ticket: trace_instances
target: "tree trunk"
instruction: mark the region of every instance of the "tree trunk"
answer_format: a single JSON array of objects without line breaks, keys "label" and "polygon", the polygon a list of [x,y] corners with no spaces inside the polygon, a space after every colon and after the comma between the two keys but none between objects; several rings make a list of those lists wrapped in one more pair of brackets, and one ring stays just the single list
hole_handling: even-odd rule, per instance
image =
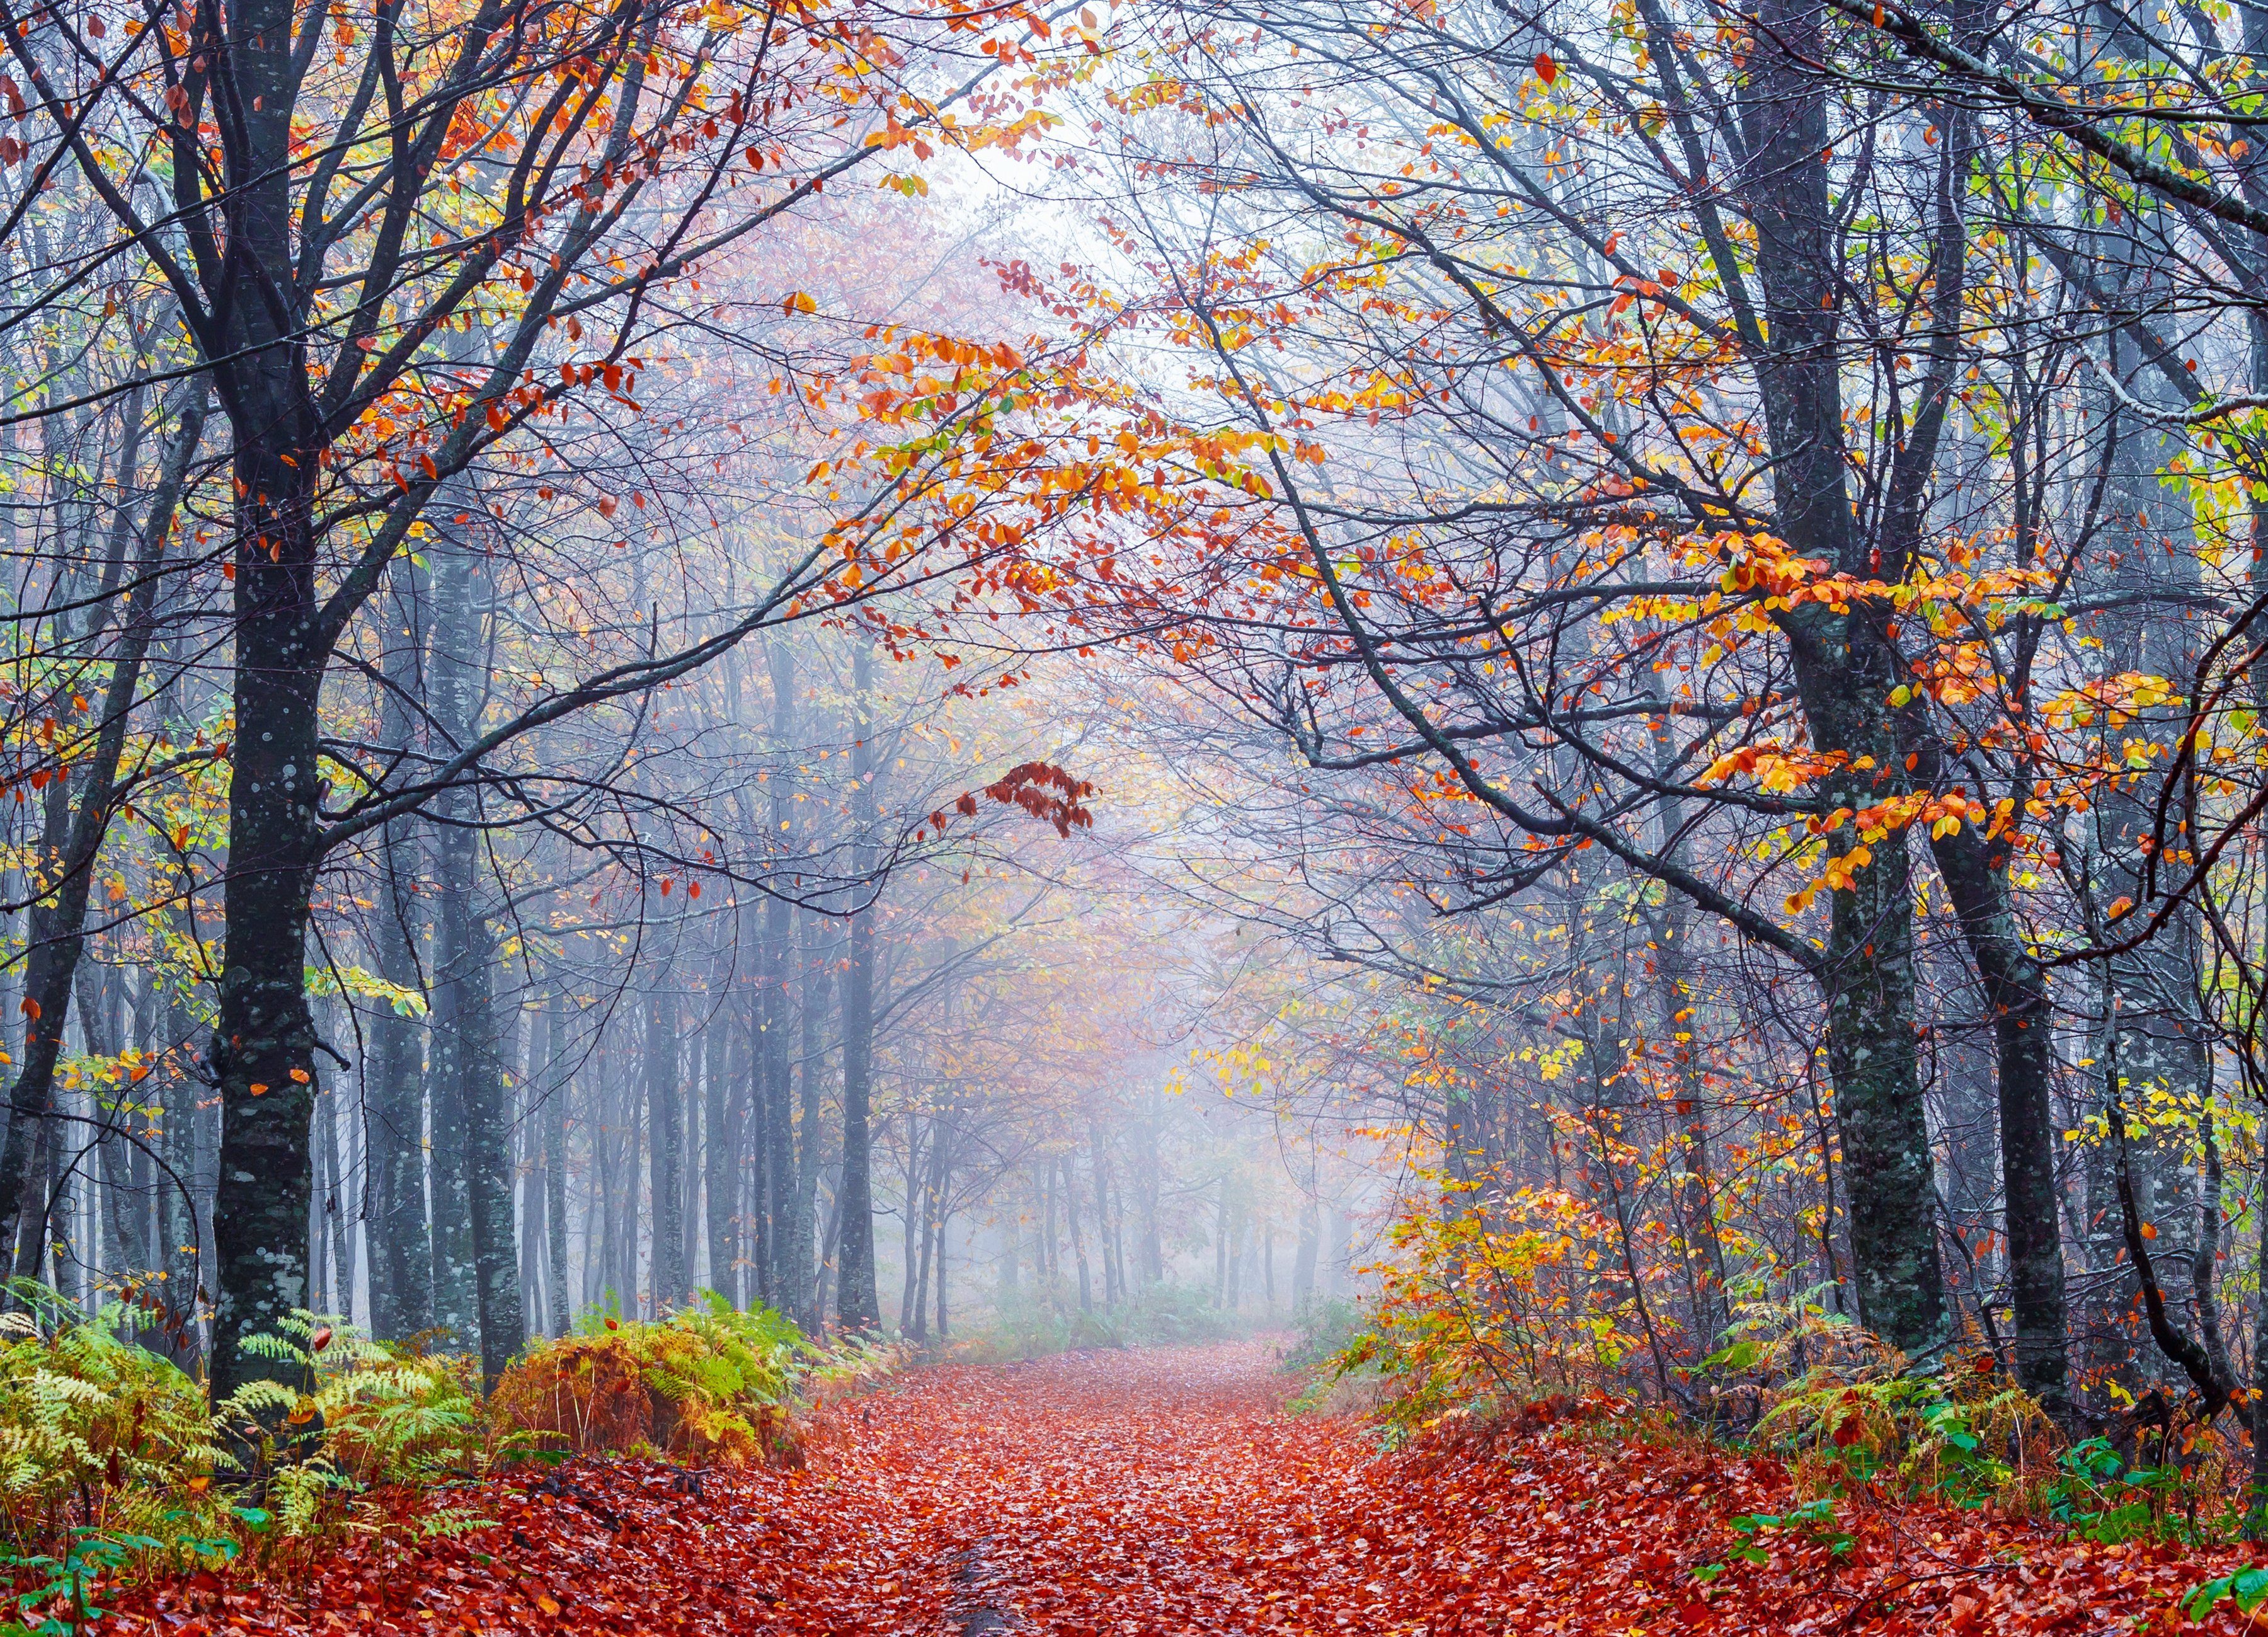
[{"label": "tree trunk", "polygon": [[349,1224],[346,1208],[345,1169],[341,1161],[340,1126],[335,1103],[343,1094],[342,1085],[328,1090],[317,1099],[316,1155],[320,1167],[320,1195],[317,1214],[318,1232],[328,1235],[328,1277],[324,1286],[324,1309],[350,1324],[354,1323],[353,1269],[349,1249]]},{"label": "tree trunk", "polygon": [[1066,1221],[1077,1266],[1081,1314],[1092,1314],[1093,1298],[1090,1267],[1086,1242],[1080,1225],[1079,1198],[1075,1173],[1073,1154],[1068,1151],[1061,1159]]},{"label": "tree trunk", "polygon": [[[118,777],[142,669],[155,633],[159,572],[179,501],[205,426],[207,387],[201,379],[184,388],[173,403],[177,423],[139,530],[120,527],[112,533],[104,581],[115,593],[130,538],[138,535],[132,586],[121,615],[119,637],[91,756],[77,776],[52,778],[46,791],[40,866],[47,894],[31,906],[22,1012],[26,1021],[22,1060],[8,1097],[8,1129],[0,1144],[0,1247],[17,1242],[35,1135],[52,1107],[54,1078],[84,941],[85,915],[99,852],[119,803]],[[137,393],[127,461],[136,460],[141,402]],[[86,616],[90,638],[109,599]],[[130,468],[122,476],[129,486],[137,476]]]},{"label": "tree trunk", "polygon": [[1318,1164],[1311,1154],[1307,1176],[1301,1188],[1298,1246],[1295,1255],[1292,1290],[1294,1316],[1305,1314],[1314,1301],[1322,1228],[1320,1205],[1316,1195]]},{"label": "tree trunk", "polygon": [[[1795,554],[1865,578],[1875,571],[1853,527],[1846,487],[1837,343],[1841,273],[1829,184],[1825,84],[1814,67],[1824,40],[1817,0],[1765,0],[1741,116],[1751,156],[1746,188],[1769,339],[1756,367],[1771,440],[1777,530]],[[1827,1005],[1827,1058],[1836,1095],[1860,1320],[1904,1352],[1922,1353],[1944,1339],[1943,1281],[1937,1257],[1933,1177],[1917,1051],[1909,844],[1902,830],[1882,836],[1845,888],[1831,890],[1828,944],[1820,974]],[[1884,609],[1853,602],[1845,615],[1813,603],[1779,616],[1814,748],[1845,758],[1823,794],[1830,807],[1865,807],[1881,797],[1859,763],[1887,770],[1902,763],[1886,700],[1901,678]]]},{"label": "tree trunk", "polygon": [[[380,1339],[404,1340],[435,1324],[432,1249],[426,1199],[421,1022],[388,1004],[378,1010],[370,1027],[364,1114],[370,1161],[372,1333]],[[415,954],[416,916],[415,881],[405,866],[415,856],[407,819],[387,825],[379,837],[381,868],[374,942],[380,977],[406,994],[423,987]],[[389,654],[386,738],[390,745],[406,744],[410,730],[407,704],[396,695],[411,690],[416,677],[397,675]]]},{"label": "tree trunk", "polygon": [[2058,1067],[2046,975],[2031,958],[2008,897],[2006,847],[1986,843],[1975,827],[1965,824],[1960,833],[1933,840],[1933,851],[1980,977],[1994,1028],[2000,1146],[2018,1380],[2055,1417],[2068,1412],[2066,1292],[2053,1138],[2053,1094]]},{"label": "tree trunk", "polygon": [[[224,947],[211,1063],[220,1089],[221,1126],[213,1218],[217,1292],[213,1322],[211,1390],[218,1402],[256,1378],[304,1387],[304,1369],[246,1352],[242,1344],[306,1303],[310,1127],[316,1086],[315,1033],[305,992],[306,936],[318,864],[321,685],[330,647],[320,620],[312,490],[321,445],[301,419],[302,393],[289,349],[277,348],[239,372],[231,417],[235,440],[234,717],[226,871],[223,896]],[[242,376],[268,374],[254,402]]]},{"label": "tree trunk", "polygon": [[541,1115],[544,1103],[550,1018],[548,1010],[538,1009],[529,1020],[530,1035],[525,1070],[517,1076],[517,1115],[512,1125],[520,1157],[514,1172],[518,1179],[519,1287],[527,1336],[542,1336],[547,1303],[544,1299],[545,1198],[547,1176],[551,1161]]},{"label": "tree trunk", "polygon": [[[850,918],[849,969],[843,981],[843,1156],[838,1204],[842,1219],[837,1302],[838,1321],[849,1331],[871,1331],[880,1326],[871,1174],[871,1108],[876,914],[880,905],[871,904]],[[876,847],[878,762],[869,705],[871,653],[862,644],[854,655],[854,690],[858,703],[858,738],[853,750],[853,822],[859,838],[854,852],[854,874],[860,881],[873,880],[879,859]]]},{"label": "tree trunk", "polygon": [[788,979],[792,934],[791,907],[777,896],[768,902],[762,950],[764,967],[761,999],[761,1081],[757,1090],[763,1101],[765,1143],[762,1157],[770,1210],[768,1225],[770,1281],[776,1306],[789,1309],[795,1235],[792,1224],[797,1187]]},{"label": "tree trunk", "polygon": [[792,1314],[808,1328],[816,1329],[821,1321],[822,1304],[818,1301],[814,1265],[817,1184],[821,1160],[822,1034],[831,997],[833,934],[824,918],[806,910],[803,915],[801,1034],[799,1073],[799,1108],[796,1207],[793,1225],[795,1248],[790,1258],[793,1281],[786,1292]]},{"label": "tree trunk", "polygon": [[549,1053],[543,1085],[543,1127],[545,1134],[545,1220],[550,1334],[566,1336],[573,1322],[568,1283],[568,1228],[566,1201],[567,1143],[566,1110],[569,1091],[561,1072],[565,1060],[566,1008],[564,994],[555,987],[547,999]]},{"label": "tree trunk", "polygon": [[711,1021],[704,1041],[704,1143],[703,1159],[706,1240],[711,1287],[737,1309],[744,1305],[738,1276],[733,1218],[737,1178],[730,1061],[732,993],[725,981],[727,968],[720,960],[713,968]]},{"label": "tree trunk", "polygon": [[652,1259],[653,1303],[656,1316],[683,1302],[688,1292],[688,1275],[682,1265],[683,1230],[680,1169],[681,1161],[677,1055],[677,1010],[674,998],[658,992],[649,997],[645,1051],[646,1111],[651,1134],[651,1187],[653,1210]]},{"label": "tree trunk", "polygon": [[[482,898],[480,831],[470,792],[446,791],[434,803],[433,870],[437,890],[436,979],[428,1069],[431,1153],[431,1254],[437,1325],[447,1333],[449,1346],[468,1353],[480,1348],[480,1273],[474,1216],[472,1132],[475,1088],[487,1083],[481,1061],[491,1036],[487,929],[478,909]],[[433,637],[429,674],[430,717],[446,755],[465,743],[479,718],[486,682],[474,553],[468,544],[451,537],[432,559]],[[468,510],[476,503],[468,488],[453,484],[444,492]]]},{"label": "tree trunk", "polygon": [[923,1338],[913,1330],[919,1240],[925,1231],[924,1197],[923,1176],[925,1156],[923,1140],[924,1126],[917,1114],[909,1111],[907,1117],[907,1151],[904,1169],[904,1206],[902,1218],[902,1271],[899,1317],[899,1331],[917,1341]]},{"label": "tree trunk", "polygon": [[527,1331],[519,1280],[512,1144],[512,1093],[506,1083],[507,1042],[493,992],[496,946],[487,918],[476,909],[471,921],[473,964],[465,986],[468,1019],[471,1023],[465,1058],[467,1081],[460,1100],[466,1114],[467,1194],[475,1274],[475,1316],[484,1383],[490,1389],[525,1344]]}]

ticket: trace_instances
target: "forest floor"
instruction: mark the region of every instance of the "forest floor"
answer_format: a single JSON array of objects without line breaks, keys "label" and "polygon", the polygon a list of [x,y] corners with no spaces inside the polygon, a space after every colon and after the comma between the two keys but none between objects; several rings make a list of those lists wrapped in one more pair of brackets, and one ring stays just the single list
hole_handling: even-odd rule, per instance
[{"label": "forest floor", "polygon": [[656,1633],[1160,1634],[1742,1633],[2241,1632],[2250,1625],[2226,1601],[2199,1626],[2177,1611],[2188,1589],[2246,1560],[2148,1545],[2077,1544],[2044,1527],[1908,1504],[1845,1503],[1834,1525],[1852,1537],[1845,1551],[1768,1532],[1769,1563],[1734,1562],[1706,1588],[1692,1574],[1739,1545],[1730,1518],[1786,1508],[1786,1475],[1773,1463],[1692,1447],[1624,1443],[1597,1430],[1540,1430],[1483,1451],[1386,1455],[1359,1422],[1285,1412],[1289,1383],[1264,1342],[1191,1349],[1086,1353],[1003,1368],[920,1368],[821,1415],[806,1471],[689,1473],[650,1462],[591,1462],[485,1485],[456,1497],[488,1523],[414,1545],[384,1537],[328,1552],[296,1574],[166,1582],[121,1596],[92,1629],[202,1637],[243,1631],[453,1637],[460,1633]]}]

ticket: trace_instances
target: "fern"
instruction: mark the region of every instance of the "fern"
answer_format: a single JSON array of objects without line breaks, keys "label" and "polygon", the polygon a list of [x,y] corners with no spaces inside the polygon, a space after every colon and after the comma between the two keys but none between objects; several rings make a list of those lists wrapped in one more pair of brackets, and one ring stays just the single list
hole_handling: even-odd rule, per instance
[{"label": "fern", "polygon": [[541,1344],[499,1382],[492,1408],[497,1419],[538,1442],[574,1451],[652,1449],[696,1460],[737,1463],[794,1457],[791,1414],[799,1390],[818,1368],[854,1368],[850,1360],[821,1353],[784,1316],[765,1307],[740,1312],[714,1294],[657,1323],[624,1322],[609,1314],[586,1315],[575,1335]]},{"label": "fern", "polygon": [[199,1384],[167,1360],[129,1341],[121,1331],[128,1310],[115,1304],[90,1317],[43,1286],[16,1280],[9,1290],[29,1310],[0,1316],[0,1509],[17,1544],[60,1544],[69,1530],[133,1536],[213,1531],[224,1510],[210,1491],[214,1476],[228,1467]]}]

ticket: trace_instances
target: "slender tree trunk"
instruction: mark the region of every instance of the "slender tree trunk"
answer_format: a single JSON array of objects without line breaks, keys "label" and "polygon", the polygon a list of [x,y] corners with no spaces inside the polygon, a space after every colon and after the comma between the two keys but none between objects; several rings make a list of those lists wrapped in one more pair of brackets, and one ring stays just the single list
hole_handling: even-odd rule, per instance
[{"label": "slender tree trunk", "polygon": [[[480,1351],[480,1279],[474,1217],[472,1134],[474,1088],[487,1083],[481,1060],[491,1035],[487,931],[479,910],[482,896],[480,833],[471,793],[458,789],[445,793],[434,803],[433,871],[436,886],[436,979],[427,1082],[430,1113],[431,1246],[436,1321],[458,1352]],[[478,719],[486,681],[473,550],[453,537],[433,558],[434,627],[429,682],[431,720],[446,753],[467,741]],[[455,504],[469,509],[475,503],[468,488],[452,486]]]},{"label": "slender tree trunk", "polygon": [[[1837,342],[1842,273],[1829,185],[1826,88],[1815,66],[1824,37],[1817,0],[1764,0],[1741,115],[1750,153],[1746,195],[1756,238],[1756,263],[1767,323],[1758,374],[1774,461],[1774,498],[1778,533],[1796,553],[1864,578],[1874,568],[1854,527],[1846,488]],[[1917,1051],[1909,840],[1901,830],[1882,837],[1845,888],[1831,890],[1828,944],[1820,970],[1827,1004],[1827,1057],[1836,1095],[1860,1320],[1900,1349],[1918,1353],[1943,1340],[1945,1309],[1937,1250],[1933,1178]],[[1830,805],[1858,809],[1880,798],[1859,764],[1887,770],[1904,762],[1888,713],[1887,696],[1901,679],[1886,609],[1854,604],[1843,615],[1815,604],[1779,615],[1814,748],[1845,758],[1823,794]]]},{"label": "slender tree trunk", "polygon": [[[849,970],[844,974],[843,1013],[844,1132],[842,1183],[837,1194],[842,1218],[837,1319],[848,1331],[868,1331],[880,1327],[871,1174],[871,1110],[876,915],[878,904],[851,917]],[[858,702],[858,738],[853,749],[853,820],[859,839],[854,852],[854,871],[860,880],[872,880],[878,862],[873,834],[879,822],[876,781],[880,775],[869,704],[871,654],[862,644],[854,656],[854,690]]]},{"label": "slender tree trunk", "polygon": [[817,1296],[817,1270],[814,1265],[817,1184],[822,1155],[821,1094],[823,1030],[831,998],[833,935],[824,918],[806,911],[801,918],[804,932],[802,956],[801,1036],[799,1071],[799,1108],[796,1207],[793,1224],[796,1245],[790,1260],[795,1280],[787,1292],[794,1317],[814,1331],[822,1320],[823,1307]]},{"label": "slender tree trunk", "polygon": [[566,1110],[570,1091],[562,1073],[565,1060],[567,1017],[564,995],[555,987],[547,999],[549,1053],[543,1084],[543,1122],[545,1153],[545,1220],[550,1334],[566,1336],[573,1322],[568,1280],[568,1229],[566,1192],[568,1161]]},{"label": "slender tree trunk", "polygon": [[1993,1023],[2009,1279],[2013,1301],[2017,1379],[2058,1419],[2069,1411],[2066,1290],[2053,1138],[2053,1095],[2058,1070],[2046,975],[2031,957],[2008,896],[2006,847],[1986,843],[1972,825],[1933,841],[1933,851],[1977,970]]},{"label": "slender tree trunk", "polygon": [[907,1121],[907,1149],[904,1170],[904,1206],[902,1218],[902,1272],[899,1315],[899,1331],[917,1341],[923,1338],[912,1330],[917,1287],[919,1236],[924,1232],[923,1173],[924,1162],[924,1125],[917,1114],[909,1111]]},{"label": "slender tree trunk", "polygon": [[512,1147],[511,1092],[505,1082],[505,1065],[515,1054],[508,1049],[505,1020],[500,1017],[492,986],[496,946],[486,916],[476,913],[472,920],[474,966],[466,985],[468,1019],[474,1023],[466,1056],[468,1080],[461,1101],[466,1110],[467,1187],[471,1243],[475,1260],[476,1317],[484,1383],[491,1388],[526,1341],[526,1319],[521,1296]]},{"label": "slender tree trunk", "polygon": [[682,1262],[683,1231],[680,1174],[681,1161],[677,1052],[677,1010],[674,998],[658,992],[649,998],[646,1043],[646,1114],[651,1133],[651,1185],[652,1199],[652,1284],[655,1314],[684,1302],[688,1280]]},{"label": "slender tree trunk", "polygon": [[733,1220],[737,1178],[730,1058],[732,997],[725,983],[725,965],[720,961],[712,968],[711,1020],[703,1042],[704,1142],[703,1162],[706,1239],[710,1269],[710,1287],[737,1308],[743,1306],[737,1271]]},{"label": "slender tree trunk", "polygon": [[625,1316],[637,1316],[647,1311],[651,1269],[642,1259],[642,1245],[647,1234],[651,1213],[646,1179],[652,1139],[644,1115],[645,1091],[638,1077],[646,1058],[624,1058],[615,1102],[622,1132],[622,1161],[618,1170],[619,1228],[612,1242],[615,1256],[615,1278]]},{"label": "slender tree trunk", "polygon": [[[144,665],[156,630],[160,571],[176,509],[204,430],[207,386],[200,378],[186,386],[172,403],[175,422],[158,483],[137,531],[121,519],[110,536],[105,574],[106,595],[88,613],[86,636],[92,637],[119,586],[129,543],[138,533],[133,581],[122,610],[118,639],[92,749],[83,768],[50,779],[45,794],[43,844],[38,864],[45,893],[32,907],[27,931],[27,959],[22,1008],[26,1029],[20,1064],[8,1097],[8,1130],[0,1145],[0,1247],[18,1240],[26,1179],[37,1131],[52,1108],[54,1079],[84,940],[85,915],[99,853],[120,799],[118,778]],[[142,403],[138,392],[133,398],[125,483],[135,483]]]},{"label": "slender tree trunk", "polygon": [[1140,1131],[1142,1144],[1138,1184],[1140,1190],[1142,1212],[1141,1242],[1145,1281],[1152,1287],[1163,1281],[1165,1265],[1159,1207],[1161,1169],[1158,1151],[1158,1127],[1160,1094],[1153,1088],[1148,1095]]},{"label": "slender tree trunk", "polygon": [[1294,1316],[1304,1314],[1314,1302],[1321,1231],[1320,1206],[1314,1192],[1316,1182],[1312,1161],[1308,1176],[1301,1190],[1298,1247],[1295,1254],[1292,1293]]},{"label": "slender tree trunk", "polygon": [[188,1008],[176,995],[169,996],[162,1014],[166,1050],[157,1072],[163,1104],[158,1139],[161,1164],[155,1206],[164,1269],[164,1353],[185,1371],[195,1372],[202,1358],[201,1311],[209,1298],[201,1287],[209,1242],[203,1231],[201,1155],[197,1138],[196,1082],[188,1077],[184,1059],[195,1024]]},{"label": "slender tree trunk", "polygon": [[544,1099],[544,1069],[549,1054],[548,1011],[537,1010],[529,1020],[530,1036],[525,1071],[518,1075],[517,1117],[512,1125],[520,1157],[516,1170],[519,1196],[519,1256],[520,1292],[527,1336],[532,1338],[543,1335],[545,1309],[543,1270],[546,1180],[551,1160],[540,1113]]},{"label": "slender tree trunk", "polygon": [[762,947],[764,968],[761,1000],[762,1077],[759,1093],[763,1101],[766,1139],[762,1160],[770,1211],[768,1225],[770,1281],[775,1303],[784,1309],[791,1307],[796,1236],[792,1223],[797,1189],[788,977],[792,945],[792,910],[784,899],[769,900]]},{"label": "slender tree trunk", "polygon": [[1066,1222],[1077,1266],[1080,1309],[1084,1315],[1093,1312],[1093,1296],[1089,1261],[1085,1237],[1080,1226],[1080,1206],[1072,1153],[1067,1151],[1061,1158]]},{"label": "slender tree trunk", "polygon": [[[370,1027],[364,1110],[370,1161],[371,1214],[372,1220],[372,1332],[380,1339],[402,1340],[432,1327],[435,1322],[432,1250],[426,1200],[421,1024],[416,1018],[388,1004],[378,1010]],[[374,941],[380,977],[407,994],[423,987],[415,958],[416,885],[404,866],[415,855],[406,820],[387,825],[379,837],[382,864]],[[402,743],[409,733],[407,708],[394,697],[407,686],[389,667],[388,743]]]},{"label": "slender tree trunk", "polygon": [[345,1169],[342,1162],[337,1100],[344,1095],[343,1081],[317,1099],[316,1152],[321,1169],[321,1190],[318,1220],[329,1241],[329,1274],[325,1291],[327,1309],[350,1324],[354,1322],[353,1268],[349,1245],[350,1230],[346,1203]]}]

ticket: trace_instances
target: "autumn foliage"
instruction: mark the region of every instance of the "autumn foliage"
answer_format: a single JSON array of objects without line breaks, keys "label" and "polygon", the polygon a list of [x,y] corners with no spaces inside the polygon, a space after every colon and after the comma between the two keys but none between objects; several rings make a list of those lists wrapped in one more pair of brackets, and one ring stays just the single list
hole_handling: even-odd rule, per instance
[{"label": "autumn foliage", "polygon": [[420,1501],[400,1496],[398,1526],[328,1552],[295,1584],[206,1576],[149,1583],[98,1600],[108,1611],[92,1630],[212,1637],[227,1629],[391,1636],[451,1626],[491,1633],[818,1633],[861,1637],[982,1630],[1471,1637],[1509,1631],[1599,1637],[1636,1630],[1763,1637],[1825,1631],[1870,1637],[2123,1631],[2238,1633],[2246,1620],[2226,1598],[2193,1626],[2183,1617],[2197,1589],[2242,1561],[2150,1543],[2083,1540],[2056,1523],[1879,1497],[1863,1487],[1829,1505],[1807,1504],[1783,1461],[1631,1430],[1588,1413],[1538,1415],[1493,1444],[1436,1434],[1410,1450],[1382,1453],[1360,1421],[1290,1414],[1266,1344],[1169,1353],[1087,1354],[998,1369],[927,1370],[840,1407],[828,1458],[802,1471],[754,1465],[696,1473],[644,1460],[581,1460],[489,1482],[468,1497],[478,1528],[420,1538]]},{"label": "autumn foliage", "polygon": [[791,1414],[792,1390],[817,1355],[793,1326],[768,1308],[742,1313],[714,1301],[688,1309],[657,1323],[629,1323],[594,1316],[578,1333],[542,1343],[505,1373],[489,1402],[489,1412],[500,1425],[530,1436],[536,1447],[582,1455],[629,1452],[658,1454],[698,1464],[799,1461]]}]

